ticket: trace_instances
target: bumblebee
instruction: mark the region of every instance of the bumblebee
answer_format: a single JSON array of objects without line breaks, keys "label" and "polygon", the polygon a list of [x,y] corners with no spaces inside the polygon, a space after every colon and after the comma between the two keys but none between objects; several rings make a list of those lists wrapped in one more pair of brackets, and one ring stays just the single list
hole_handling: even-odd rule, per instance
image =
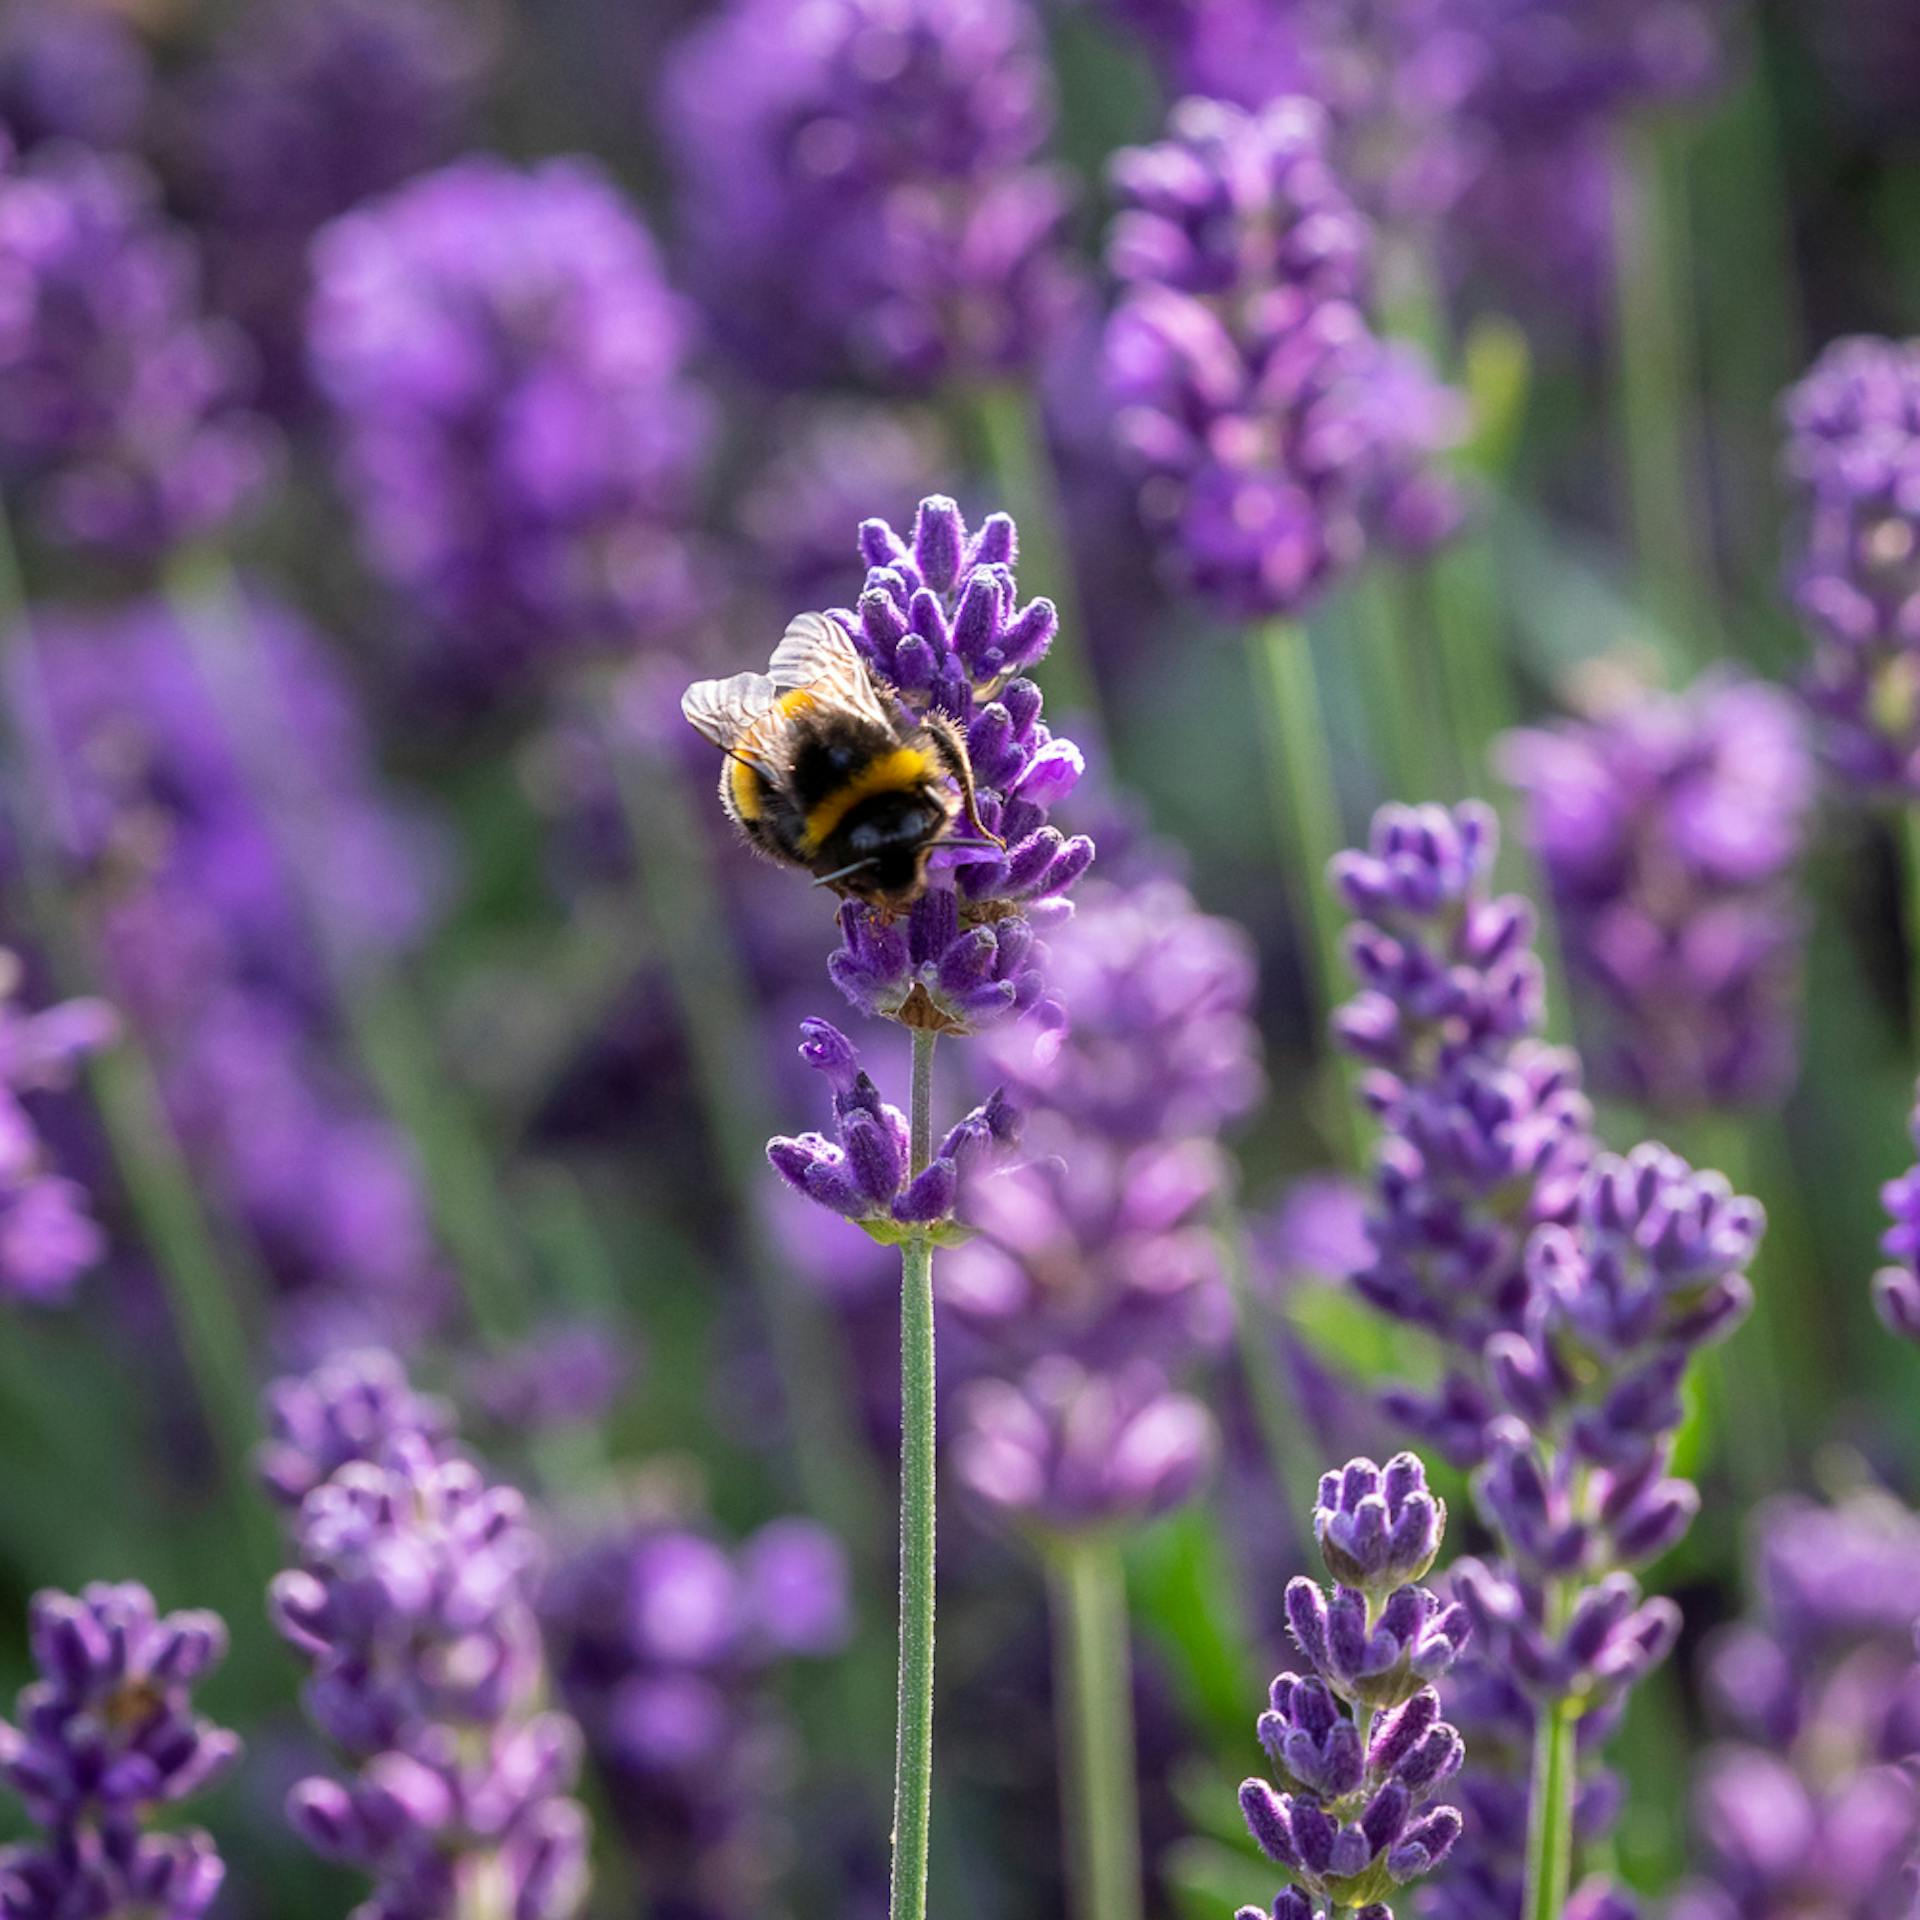
[{"label": "bumblebee", "polygon": [[[688,721],[727,756],[719,787],[723,808],[751,843],[776,860],[806,868],[820,884],[892,912],[908,907],[926,891],[929,858],[940,846],[1002,846],[979,820],[974,780],[963,734],[947,716],[931,712],[911,725],[873,679],[847,631],[823,614],[808,613],[790,623],[765,672],[696,683],[682,698]],[[979,839],[970,843],[952,838],[962,816]]]}]

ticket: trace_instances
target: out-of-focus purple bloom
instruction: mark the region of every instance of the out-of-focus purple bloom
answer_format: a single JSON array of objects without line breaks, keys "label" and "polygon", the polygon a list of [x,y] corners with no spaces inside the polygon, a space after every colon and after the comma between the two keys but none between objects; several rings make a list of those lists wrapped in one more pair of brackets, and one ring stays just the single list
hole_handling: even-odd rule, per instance
[{"label": "out-of-focus purple bloom", "polygon": [[593,1319],[568,1319],[547,1324],[512,1349],[476,1360],[466,1371],[466,1387],[474,1402],[494,1424],[521,1432],[538,1432],[563,1427],[599,1424],[610,1413],[629,1383],[637,1356],[611,1327]]},{"label": "out-of-focus purple bloom", "polygon": [[16,150],[24,151],[50,140],[70,140],[101,149],[125,149],[135,143],[145,117],[151,85],[151,63],[131,26],[110,6],[59,0],[18,0],[0,26],[0,125]]},{"label": "out-of-focus purple bloom", "polygon": [[781,1657],[830,1655],[843,1644],[849,1625],[845,1560],[833,1538],[805,1521],[775,1521],[733,1553],[701,1530],[643,1515],[565,1555],[546,1586],[542,1608],[561,1696],[582,1727],[615,1816],[667,1910],[731,1915],[759,1911],[779,1864],[774,1811],[789,1779],[788,1735],[772,1698],[771,1668]]},{"label": "out-of-focus purple bloom", "polygon": [[[1258,1731],[1281,1786],[1250,1778],[1240,1788],[1240,1804],[1256,1844],[1294,1879],[1271,1908],[1276,1920],[1313,1920],[1355,1908],[1376,1920],[1391,1920],[1387,1897],[1440,1866],[1461,1834],[1460,1811],[1431,1801],[1460,1771],[1466,1750],[1428,1681],[1449,1669],[1467,1637],[1466,1615],[1412,1583],[1389,1589],[1390,1559],[1367,1551],[1367,1564],[1381,1578],[1370,1599],[1340,1583],[1330,1596],[1310,1579],[1295,1579],[1286,1596],[1289,1622],[1312,1674],[1283,1673],[1274,1680]],[[1425,1495],[1424,1470],[1415,1456],[1402,1455],[1382,1469],[1362,1459],[1324,1477],[1315,1524],[1324,1548],[1331,1532],[1322,1515],[1338,1518],[1343,1539],[1372,1538],[1373,1503],[1388,1487],[1400,1496],[1399,1512],[1416,1516],[1420,1552],[1397,1556],[1401,1564],[1430,1564],[1445,1520]],[[1327,1559],[1337,1582],[1349,1556],[1337,1548]],[[1265,1920],[1257,1909],[1245,1908],[1236,1920]]]},{"label": "out-of-focus purple bloom", "polygon": [[899,1109],[883,1101],[850,1040],[826,1021],[814,1019],[803,1023],[802,1057],[827,1078],[833,1096],[834,1138],[817,1133],[774,1138],[768,1145],[768,1160],[789,1184],[815,1202],[888,1240],[950,1223],[965,1175],[1016,1141],[1019,1113],[997,1094],[971,1112],[940,1140],[928,1165],[917,1170],[912,1166],[908,1122]]},{"label": "out-of-focus purple bloom", "polygon": [[47,1590],[34,1597],[28,1627],[39,1680],[21,1692],[14,1723],[0,1721],[0,1774],[45,1833],[37,1843],[0,1849],[0,1912],[9,1920],[74,1920],[78,1916],[152,1915],[155,1920],[200,1920],[220,1888],[224,1866],[205,1833],[148,1834],[142,1828],[153,1807],[185,1801],[227,1770],[240,1753],[238,1738],[193,1713],[191,1691],[224,1657],[228,1639],[221,1619],[203,1610],[159,1616],[150,1592],[136,1584],[95,1583],[75,1597]]},{"label": "out-of-focus purple bloom", "polygon": [[244,325],[263,353],[269,395],[282,406],[300,395],[308,242],[330,219],[453,156],[472,115],[490,49],[473,13],[440,0],[276,0],[238,15],[182,104],[191,208],[208,248],[211,289],[217,305]]},{"label": "out-of-focus purple bloom", "polygon": [[1109,262],[1122,287],[1104,342],[1105,375],[1121,454],[1138,476],[1141,513],[1182,581],[1237,619],[1300,611],[1363,560],[1372,543],[1422,552],[1455,529],[1460,510],[1428,462],[1460,429],[1458,405],[1408,350],[1382,343],[1361,311],[1372,239],[1333,168],[1325,113],[1306,99],[1285,99],[1256,112],[1197,98],[1175,108],[1165,143],[1120,154],[1112,170],[1123,205],[1109,243]]},{"label": "out-of-focus purple bloom", "polygon": [[289,750],[274,765],[301,793],[296,842],[262,799],[229,711],[176,612],[142,601],[111,615],[42,610],[8,688],[37,788],[74,883],[100,889],[103,954],[114,993],[156,1059],[168,1108],[201,1180],[251,1231],[294,1316],[280,1332],[303,1357],[349,1340],[413,1338],[443,1292],[423,1197],[406,1147],[340,1066],[329,978],[310,913],[325,912],[335,953],[347,966],[413,941],[435,899],[433,849],[421,826],[377,794],[359,713],[315,636],[281,606],[252,594],[243,601],[250,674],[278,700]]},{"label": "out-of-focus purple bloom", "polygon": [[1526,836],[1545,873],[1578,1008],[1593,1029],[1582,1048],[1598,1083],[1666,1113],[1779,1100],[1797,1065],[1795,1008],[1806,917],[1793,883],[1806,842],[1816,778],[1795,706],[1771,686],[1715,672],[1678,697],[1644,692],[1591,720],[1513,735],[1502,743],[1503,771],[1526,799]]},{"label": "out-of-focus purple bloom", "polygon": [[[1873,1287],[1875,1304],[1889,1330],[1920,1343],[1920,1167],[1884,1185],[1881,1198],[1891,1221],[1881,1240],[1882,1250],[1895,1262],[1876,1274]],[[1920,1148],[1920,1106],[1916,1108],[1910,1127],[1916,1146]]]},{"label": "out-of-focus purple bloom", "polygon": [[[276,1577],[270,1597],[275,1624],[312,1670],[303,1695],[312,1719],[358,1769],[348,1781],[314,1777],[294,1787],[288,1816],[308,1845],[373,1877],[377,1890],[361,1911],[371,1920],[455,1920],[485,1887],[505,1910],[528,1920],[564,1920],[578,1909],[586,1888],[586,1816],[565,1794],[577,1766],[578,1731],[565,1715],[537,1710],[546,1676],[531,1587],[540,1552],[520,1498],[439,1439],[403,1430],[389,1436],[376,1459],[350,1459],[304,1497],[294,1526],[298,1566]],[[324,1381],[313,1388],[316,1401],[340,1398]]]},{"label": "out-of-focus purple bloom", "polygon": [[195,243],[162,215],[156,185],[137,161],[56,142],[22,159],[0,154],[0,473],[29,500],[37,522],[49,536],[69,544],[142,556],[218,531],[254,500],[273,467],[271,435],[243,405],[251,379],[250,357],[240,336],[202,314]]},{"label": "out-of-focus purple bloom", "polygon": [[452,1412],[442,1400],[415,1391],[399,1359],[384,1349],[367,1349],[335,1355],[307,1374],[287,1376],[271,1384],[262,1399],[268,1437],[257,1460],[261,1479],[272,1498],[289,1513],[298,1511],[306,1496],[351,1461],[378,1462],[392,1443],[404,1439],[438,1453],[447,1452],[452,1436]]},{"label": "out-of-focus purple bloom", "polygon": [[1113,1372],[1090,1372],[1063,1354],[1039,1360],[1019,1381],[976,1381],[958,1399],[952,1457],[963,1484],[993,1512],[1044,1535],[1112,1525],[1138,1525],[1184,1503],[1204,1477],[1213,1459],[1217,1439],[1212,1418],[1197,1400],[1168,1390],[1164,1373],[1147,1361]]},{"label": "out-of-focus purple bloom", "polygon": [[1489,896],[1498,829],[1490,809],[1468,802],[1456,809],[1386,807],[1375,818],[1368,848],[1336,859],[1331,877],[1355,918],[1347,950],[1363,990],[1334,1016],[1339,1042],[1369,1067],[1361,1092],[1384,1130],[1376,1155],[1372,1258],[1353,1278],[1362,1297],[1379,1310],[1437,1332],[1455,1348],[1459,1364],[1433,1398],[1397,1392],[1392,1408],[1458,1462],[1478,1458],[1489,1408],[1479,1358],[1488,1334],[1520,1325],[1528,1304],[1527,1240],[1537,1225],[1571,1219],[1591,1150],[1590,1114],[1573,1054],[1544,1044],[1541,969],[1531,946],[1533,913],[1518,896]]},{"label": "out-of-focus purple bloom", "polygon": [[1037,931],[1066,921],[1072,910],[1066,895],[1093,862],[1094,843],[1082,834],[1069,838],[1049,822],[1050,810],[1072,791],[1085,769],[1080,748],[1045,725],[1041,691],[1024,673],[1045,657],[1059,620],[1051,601],[1018,599],[1016,529],[1006,514],[993,514],[972,534],[950,497],[923,499],[908,539],[878,519],[862,524],[859,549],[869,568],[858,608],[831,614],[848,630],[876,682],[913,715],[937,710],[964,731],[983,823],[1004,845],[935,854],[933,883],[902,919],[852,899],[841,908],[842,947],[828,963],[836,986],[866,1012],[948,1032],[970,1032],[1035,1008],[1052,1011]]},{"label": "out-of-focus purple bloom", "polygon": [[83,1187],[54,1170],[37,1125],[22,1097],[71,1086],[83,1057],[111,1043],[118,1027],[112,1010],[98,1001],[74,1000],[31,1014],[19,1004],[22,970],[16,956],[0,948],[0,1298],[43,1305],[65,1300],[78,1278],[101,1258],[106,1246]]},{"label": "out-of-focus purple bloom", "polygon": [[1784,400],[1785,470],[1800,512],[1800,536],[1790,568],[1790,591],[1815,643],[1803,690],[1822,728],[1824,749],[1840,775],[1870,795],[1920,795],[1920,343],[1858,337],[1833,343]]},{"label": "out-of-focus purple bloom", "polygon": [[667,65],[661,107],[681,177],[682,223],[692,251],[693,277],[716,331],[757,375],[799,381],[849,369],[925,389],[942,380],[980,378],[1028,366],[1074,297],[1059,242],[1070,199],[1061,174],[1037,161],[1052,124],[1051,86],[1037,22],[1023,0],[736,0],[686,37]]},{"label": "out-of-focus purple bloom", "polygon": [[682,530],[706,425],[705,407],[682,372],[689,330],[645,227],[610,182],[586,160],[552,159],[528,171],[478,157],[459,162],[341,217],[316,238],[310,348],[313,376],[337,416],[343,483],[374,565],[425,619],[427,661],[471,700],[552,661],[622,651],[685,613],[696,597]]}]

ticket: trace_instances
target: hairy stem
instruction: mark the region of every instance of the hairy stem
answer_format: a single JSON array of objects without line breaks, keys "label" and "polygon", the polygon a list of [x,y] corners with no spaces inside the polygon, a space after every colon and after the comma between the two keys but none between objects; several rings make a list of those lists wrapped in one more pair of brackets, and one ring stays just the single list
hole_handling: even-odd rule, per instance
[{"label": "hairy stem", "polygon": [[[935,1346],[931,1238],[922,1232],[902,1244],[902,1430],[900,1497],[900,1600],[896,1767],[890,1914],[893,1920],[925,1920],[931,1798],[935,1611]],[[930,1030],[914,1030],[910,1128],[912,1168],[916,1175],[931,1161],[933,1056],[938,1035]]]},{"label": "hairy stem", "polygon": [[1530,1802],[1524,1920],[1561,1920],[1571,1886],[1573,1842],[1572,1826],[1576,1713],[1570,1702],[1560,1698],[1540,1711],[1535,1733]]},{"label": "hairy stem", "polygon": [[1097,1534],[1060,1541],[1049,1556],[1049,1597],[1053,1628],[1055,1708],[1063,1777],[1064,1823],[1069,1836],[1072,1920],[1141,1920],[1142,1876],[1131,1686],[1131,1666],[1124,1569],[1113,1538]]}]

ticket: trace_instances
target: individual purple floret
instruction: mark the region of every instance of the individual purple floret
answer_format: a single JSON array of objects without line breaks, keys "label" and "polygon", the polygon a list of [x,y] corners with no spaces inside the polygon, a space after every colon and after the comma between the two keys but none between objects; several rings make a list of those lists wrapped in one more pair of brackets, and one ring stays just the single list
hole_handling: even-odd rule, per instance
[{"label": "individual purple floret", "polygon": [[1138,1526],[1184,1503],[1206,1477],[1218,1444],[1212,1417],[1195,1398],[1169,1390],[1163,1371],[1145,1360],[1111,1372],[1091,1372],[1063,1354],[1039,1360],[1020,1380],[979,1380],[958,1397],[951,1453],[956,1472],[975,1497],[1000,1517],[1045,1536],[1115,1525]]},{"label": "individual purple floret", "polygon": [[859,548],[869,570],[857,609],[831,611],[852,636],[874,680],[913,715],[937,710],[963,729],[976,785],[980,821],[1004,846],[936,853],[933,883],[903,918],[853,899],[840,909],[843,946],[828,963],[835,983],[862,1011],[945,1032],[971,1032],[1048,1000],[1039,930],[1063,922],[1072,911],[1066,895],[1093,862],[1093,842],[1050,825],[1049,812],[1077,785],[1085,766],[1078,746],[1053,734],[1042,718],[1042,694],[1025,673],[1047,654],[1059,622],[1050,600],[1019,601],[1015,576],[1018,537],[1010,517],[995,513],[971,533],[954,501],[937,495],[922,501],[909,539],[877,519],[862,525]]},{"label": "individual purple floret", "polygon": [[1803,690],[1821,726],[1824,751],[1841,776],[1870,796],[1920,795],[1920,343],[1861,337],[1834,342],[1784,400],[1785,470],[1799,508],[1800,538],[1789,573],[1793,599],[1815,643]]},{"label": "individual purple floret", "polygon": [[783,1660],[825,1658],[841,1650],[850,1628],[847,1566],[838,1542],[814,1524],[794,1519],[773,1521],[734,1550],[680,1518],[638,1512],[562,1556],[543,1592],[542,1612],[561,1698],[582,1727],[614,1817],[664,1911],[733,1915],[765,1911],[789,1841],[780,1812],[793,1782],[791,1738],[775,1695],[776,1670]]},{"label": "individual purple floret", "polygon": [[[566,1715],[539,1710],[546,1672],[531,1590],[540,1550],[518,1493],[489,1483],[474,1462],[402,1423],[374,1459],[351,1458],[303,1498],[294,1527],[299,1565],[275,1578],[270,1596],[275,1624],[311,1668],[303,1699],[315,1723],[357,1768],[349,1781],[315,1777],[293,1788],[288,1817],[309,1846],[372,1877],[376,1892],[359,1911],[368,1920],[456,1920],[483,1897],[522,1920],[564,1920],[579,1909],[586,1887],[586,1816],[565,1794],[576,1772],[580,1735]],[[344,1397],[338,1378],[313,1385],[314,1402],[337,1406]],[[405,1393],[387,1371],[384,1392]]]},{"label": "individual purple floret", "polygon": [[80,1916],[152,1916],[152,1920],[200,1920],[219,1890],[225,1869],[208,1836],[200,1832],[153,1834],[142,1829],[153,1808],[187,1800],[228,1769],[240,1753],[238,1737],[194,1715],[190,1692],[224,1658],[228,1637],[219,1617],[203,1610],[160,1616],[150,1593],[139,1584],[94,1583],[77,1596],[42,1591],[31,1603],[28,1632],[40,1679],[21,1692],[14,1723],[0,1721],[0,1774],[44,1832],[37,1843],[0,1849],[0,1912],[9,1920],[80,1920]]},{"label": "individual purple floret", "polygon": [[1776,1101],[1785,1094],[1797,1067],[1797,998],[1807,916],[1794,881],[1809,832],[1816,776],[1795,704],[1773,687],[1716,671],[1677,697],[1638,689],[1592,719],[1510,736],[1502,743],[1503,772],[1525,799],[1527,840],[1545,874],[1595,1083],[1666,1113]]},{"label": "individual purple floret", "polygon": [[[1893,1332],[1920,1344],[1920,1166],[1883,1186],[1881,1199],[1891,1220],[1880,1245],[1894,1263],[1879,1271],[1873,1281],[1874,1301],[1884,1323]],[[1920,1147],[1920,1104],[1909,1126],[1916,1147]]]},{"label": "individual purple floret", "polygon": [[1187,100],[1173,111],[1165,144],[1121,153],[1112,170],[1123,205],[1108,253],[1122,292],[1105,334],[1104,369],[1118,447],[1138,479],[1140,512],[1182,582],[1238,620],[1300,611],[1361,562],[1372,543],[1423,551],[1454,530],[1459,508],[1429,469],[1429,457],[1458,432],[1457,405],[1406,350],[1381,343],[1361,308],[1371,237],[1331,166],[1326,115],[1308,100],[1285,99],[1254,114],[1217,100]]},{"label": "individual purple floret", "polygon": [[244,409],[251,367],[243,340],[202,313],[194,242],[164,218],[156,184],[138,162],[57,142],[20,160],[0,153],[0,281],[9,289],[0,323],[0,475],[28,502],[38,527],[58,542],[142,557],[220,530],[255,499],[271,469],[271,439],[259,419]]},{"label": "individual purple floret", "polygon": [[[1389,1590],[1384,1581],[1389,1559],[1367,1548],[1365,1559],[1382,1577],[1370,1597],[1339,1583],[1330,1595],[1309,1579],[1296,1579],[1287,1592],[1288,1619],[1311,1674],[1281,1673],[1257,1728],[1281,1786],[1250,1778],[1240,1787],[1240,1805],[1255,1841],[1295,1882],[1273,1903],[1274,1920],[1322,1920],[1349,1910],[1389,1920],[1388,1897],[1442,1864],[1461,1832],[1461,1814],[1432,1797],[1459,1773],[1466,1753],[1458,1731],[1442,1719],[1439,1700],[1428,1682],[1450,1669],[1467,1637],[1467,1615],[1411,1582]],[[1325,1547],[1329,1511],[1371,1542],[1374,1529],[1358,1516],[1389,1487],[1394,1511],[1416,1516],[1399,1563],[1430,1565],[1444,1520],[1425,1494],[1424,1469],[1413,1455],[1401,1455],[1383,1469],[1363,1459],[1324,1477],[1315,1523]],[[1337,1546],[1327,1561],[1337,1580],[1347,1555]],[[1257,1909],[1245,1908],[1236,1920],[1264,1920]]]},{"label": "individual purple floret", "polygon": [[1038,162],[1052,123],[1051,86],[1038,22],[1024,0],[733,0],[686,37],[667,62],[660,105],[681,182],[682,223],[691,243],[693,279],[716,332],[759,377],[802,383],[850,371],[921,389],[1028,368],[1074,296],[1060,241],[1070,199],[1061,173]]},{"label": "individual purple floret", "polygon": [[343,482],[374,565],[425,621],[424,656],[452,693],[472,702],[554,661],[621,652],[687,614],[695,593],[682,533],[706,425],[705,408],[682,371],[689,330],[645,226],[608,179],[586,160],[554,159],[524,171],[492,158],[466,159],[343,216],[316,238],[310,348],[313,377],[336,415]]},{"label": "individual purple floret", "polygon": [[898,1108],[883,1102],[871,1077],[860,1068],[858,1052],[844,1034],[822,1019],[803,1022],[802,1057],[828,1079],[834,1103],[834,1138],[815,1133],[772,1139],[767,1150],[771,1165],[799,1192],[885,1241],[951,1223],[963,1177],[1017,1139],[1020,1115],[997,1094],[975,1109],[943,1137],[925,1168],[913,1169],[908,1121]]},{"label": "individual purple floret", "polygon": [[1574,1055],[1543,1043],[1542,979],[1526,902],[1487,890],[1498,842],[1492,810],[1471,801],[1455,809],[1388,806],[1376,816],[1367,849],[1337,858],[1330,875],[1355,919],[1347,950],[1363,990],[1335,1014],[1335,1037],[1369,1068],[1360,1092],[1383,1129],[1375,1157],[1371,1260],[1353,1279],[1362,1297],[1378,1310],[1438,1334],[1452,1348],[1453,1370],[1432,1396],[1397,1391],[1391,1407],[1461,1464],[1478,1458],[1489,1413],[1479,1356],[1489,1333],[1522,1324],[1529,1299],[1526,1245],[1535,1226],[1571,1219],[1591,1150],[1590,1115]]},{"label": "individual purple floret", "polygon": [[282,407],[302,397],[302,347],[310,239],[329,220],[454,155],[469,129],[490,49],[474,13],[443,0],[273,0],[237,13],[204,71],[188,86],[183,114],[189,208],[208,250],[210,284],[216,304],[242,324],[262,352],[269,398]]},{"label": "individual purple floret", "polygon": [[151,64],[132,25],[111,7],[69,4],[69,0],[17,0],[0,24],[0,128],[18,152],[51,140],[69,140],[100,149],[129,149],[139,137],[151,90]]},{"label": "individual purple floret", "polygon": [[0,1298],[40,1305],[63,1302],[80,1276],[101,1259],[106,1244],[83,1187],[54,1170],[40,1131],[22,1097],[71,1087],[83,1058],[112,1043],[119,1023],[111,1009],[96,1000],[73,1000],[30,1014],[19,1005],[22,970],[16,955],[0,948]]}]

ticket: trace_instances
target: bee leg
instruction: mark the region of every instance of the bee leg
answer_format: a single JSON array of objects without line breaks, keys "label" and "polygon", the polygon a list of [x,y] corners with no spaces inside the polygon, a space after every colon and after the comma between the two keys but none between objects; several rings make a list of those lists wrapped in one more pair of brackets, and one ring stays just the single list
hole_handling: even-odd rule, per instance
[{"label": "bee leg", "polygon": [[980,818],[973,772],[964,736],[952,720],[943,714],[930,712],[924,717],[924,727],[944,768],[955,781],[961,792],[964,815],[970,827],[984,839],[997,847],[1005,848],[1004,840],[987,828]]}]

